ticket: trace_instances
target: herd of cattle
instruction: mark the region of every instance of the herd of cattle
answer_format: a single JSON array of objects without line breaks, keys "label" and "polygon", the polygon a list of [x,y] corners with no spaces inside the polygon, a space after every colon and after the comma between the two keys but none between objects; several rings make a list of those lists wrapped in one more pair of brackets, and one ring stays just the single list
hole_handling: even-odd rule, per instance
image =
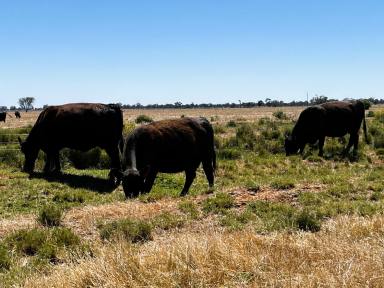
[{"label": "herd of cattle", "polygon": [[[6,112],[0,112],[0,122],[6,122],[6,118],[7,114],[12,118],[12,116]],[[19,111],[15,111],[14,113],[15,117],[19,119],[20,117],[21,119],[21,115]]]},{"label": "herd of cattle", "polygon": [[[196,171],[201,162],[210,187],[214,186],[214,173],[216,166],[216,159],[213,128],[206,118],[185,118],[158,121],[138,127],[124,139],[123,134],[123,115],[119,106],[112,104],[100,104],[79,103],[57,106],[50,106],[42,111],[25,141],[19,140],[25,159],[23,170],[32,174],[39,150],[46,152],[46,160],[44,168],[45,173],[60,173],[59,151],[64,147],[83,151],[96,147],[104,148],[111,160],[110,180],[117,184],[122,183],[126,197],[133,197],[151,190],[157,173],[175,173],[184,171],[186,175],[185,185],[180,194],[186,195],[196,175]],[[345,151],[348,152],[353,145],[357,151],[359,132],[362,121],[366,140],[367,136],[364,107],[362,101],[346,102],[336,101],[310,107],[302,111],[295,125],[291,134],[285,141],[285,150],[287,155],[303,153],[306,143],[319,143],[319,155],[323,155],[323,148],[325,137],[341,137],[350,133],[350,139]]]}]

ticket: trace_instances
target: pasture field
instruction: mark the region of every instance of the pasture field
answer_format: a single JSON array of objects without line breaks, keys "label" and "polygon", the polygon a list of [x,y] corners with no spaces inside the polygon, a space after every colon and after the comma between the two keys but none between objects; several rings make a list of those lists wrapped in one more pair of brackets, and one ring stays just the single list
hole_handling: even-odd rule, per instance
[{"label": "pasture field", "polygon": [[134,128],[137,117],[143,114],[155,120],[185,116],[206,116],[214,125],[218,168],[216,172],[215,188],[211,191],[201,168],[187,196],[179,197],[184,181],[184,174],[160,174],[151,192],[134,199],[125,199],[122,187],[111,187],[107,181],[108,159],[103,151],[96,149],[84,154],[66,150],[62,152],[63,175],[46,178],[40,173],[44,156],[40,155],[36,166],[37,174],[29,180],[27,174],[20,172],[23,159],[15,143],[18,135],[27,134],[39,112],[22,113],[22,120],[12,118],[0,124],[0,261],[0,286],[9,287],[271,287],[354,287],[359,286],[384,287],[384,108],[376,106],[366,113],[370,144],[366,144],[361,134],[359,153],[343,156],[340,152],[348,139],[326,139],[324,158],[318,157],[316,147],[307,146],[304,156],[285,157],[283,144],[285,133],[291,130],[302,108],[208,109],[156,110],[124,110],[125,134]]}]

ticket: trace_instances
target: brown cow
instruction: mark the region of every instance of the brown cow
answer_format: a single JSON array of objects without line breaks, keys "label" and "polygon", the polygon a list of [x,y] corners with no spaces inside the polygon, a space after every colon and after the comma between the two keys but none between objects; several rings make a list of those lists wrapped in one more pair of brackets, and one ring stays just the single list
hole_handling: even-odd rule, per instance
[{"label": "brown cow", "polygon": [[201,162],[210,187],[214,185],[214,172],[216,164],[216,156],[214,148],[214,138],[212,126],[206,118],[182,118],[180,119],[159,121],[136,128],[127,138],[124,145],[122,182],[124,191],[127,197],[137,196],[141,192],[149,192],[153,185],[155,179],[158,172],[171,173],[175,173],[185,171],[186,179],[181,195],[186,195],[196,175],[196,170]]},{"label": "brown cow", "polygon": [[344,153],[348,153],[353,144],[354,150],[357,151],[358,147],[359,130],[362,122],[366,140],[367,142],[367,133],[365,119],[365,113],[364,104],[360,101],[349,102],[337,101],[329,102],[319,105],[309,107],[302,111],[297,122],[292,131],[292,135],[286,138],[285,143],[286,155],[295,154],[299,151],[303,153],[306,144],[309,143],[313,144],[318,141],[319,148],[319,155],[322,156],[325,137],[341,137],[347,134],[350,134],[349,142],[344,152]]},{"label": "brown cow", "polygon": [[58,106],[50,106],[42,111],[27,138],[23,143],[19,137],[21,149],[25,156],[25,160],[23,170],[29,173],[33,172],[36,158],[40,149],[46,153],[46,161],[44,169],[44,173],[58,172],[61,170],[59,158],[59,151],[65,147],[82,151],[86,151],[92,148],[99,147],[106,150],[111,159],[111,170],[110,174],[111,180],[116,180],[113,174],[121,169],[118,145],[122,138],[123,121],[122,112],[118,105],[108,104],[75,103]]}]

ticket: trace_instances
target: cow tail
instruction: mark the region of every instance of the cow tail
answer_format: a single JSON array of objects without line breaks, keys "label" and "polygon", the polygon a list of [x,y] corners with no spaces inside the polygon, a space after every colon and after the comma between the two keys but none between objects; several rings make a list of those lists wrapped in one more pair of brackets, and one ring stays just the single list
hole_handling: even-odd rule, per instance
[{"label": "cow tail", "polygon": [[368,145],[369,143],[369,142],[367,134],[367,130],[366,123],[365,114],[364,112],[363,123],[363,127],[365,139],[365,141]]}]

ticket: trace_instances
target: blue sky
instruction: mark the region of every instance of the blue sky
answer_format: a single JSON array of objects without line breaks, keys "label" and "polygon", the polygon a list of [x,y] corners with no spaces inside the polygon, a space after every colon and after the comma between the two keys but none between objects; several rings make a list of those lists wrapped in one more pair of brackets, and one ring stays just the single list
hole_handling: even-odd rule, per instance
[{"label": "blue sky", "polygon": [[287,101],[296,100],[305,100],[307,91],[311,97],[317,94],[339,99],[369,97],[384,98],[384,1],[339,1],[335,0],[279,1],[268,0],[240,1],[199,1],[80,1],[38,1],[0,0],[0,105],[16,105],[19,97],[36,97],[36,106],[74,102],[119,102],[131,104],[168,103],[179,101],[184,103],[256,101],[268,98]]}]

